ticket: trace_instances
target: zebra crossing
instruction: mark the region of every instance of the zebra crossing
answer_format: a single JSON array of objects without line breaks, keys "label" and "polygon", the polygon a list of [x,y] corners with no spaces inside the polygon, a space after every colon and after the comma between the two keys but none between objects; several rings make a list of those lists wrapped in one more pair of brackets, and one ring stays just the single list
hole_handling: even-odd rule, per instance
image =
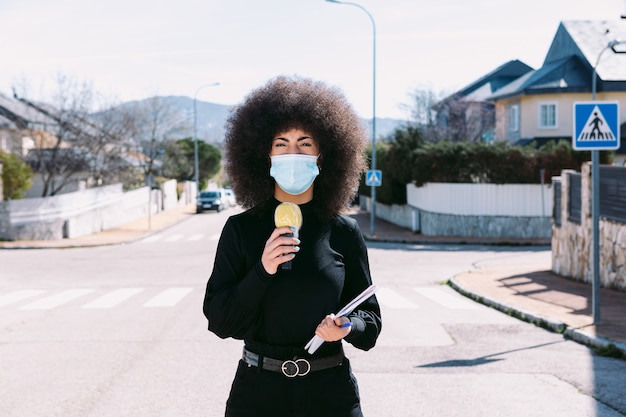
[{"label": "zebra crossing", "polygon": [[[80,308],[87,309],[104,309],[116,307],[138,295],[147,291],[154,291],[143,288],[121,288],[103,292],[93,288],[78,288],[58,291],[49,290],[29,289],[11,291],[0,295],[0,309],[6,307],[14,307],[18,310],[48,310],[59,308],[75,301],[79,301]],[[156,294],[151,294],[148,300],[140,303],[141,307],[174,307],[195,289],[191,287],[173,287],[158,291]],[[86,301],[90,295],[96,296]]]},{"label": "zebra crossing", "polygon": [[[130,287],[113,289],[77,288],[59,290],[25,289],[4,292],[0,292],[0,311],[7,308],[13,308],[20,311],[37,310],[49,310],[63,307],[69,305],[83,309],[109,309],[131,303],[147,308],[160,308],[175,307],[194,292],[204,292],[204,288],[184,287],[173,287],[157,289],[153,288]],[[379,286],[377,297],[382,308],[397,310],[416,310],[424,307],[425,303],[434,303],[440,307],[450,310],[474,310],[480,308],[477,304],[454,293],[449,288],[432,286],[411,288],[411,292]]]},{"label": "zebra crossing", "polygon": [[158,233],[147,237],[139,241],[140,243],[149,244],[159,242],[173,243],[176,242],[196,242],[204,240],[216,241],[219,240],[220,235],[219,233],[211,235],[208,235],[200,233],[195,233],[187,235],[183,234],[175,233],[171,234],[163,233]]}]

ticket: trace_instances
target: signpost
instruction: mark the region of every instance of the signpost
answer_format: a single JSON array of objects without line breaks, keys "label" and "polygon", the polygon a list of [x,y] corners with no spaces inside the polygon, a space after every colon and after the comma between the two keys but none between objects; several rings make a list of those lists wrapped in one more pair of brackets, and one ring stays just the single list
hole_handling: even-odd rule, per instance
[{"label": "signpost", "polygon": [[[370,212],[373,213],[375,212],[375,203],[376,205],[375,193],[376,187],[381,186],[382,182],[382,170],[368,170],[365,179],[366,185],[371,187],[372,193],[371,203],[372,207],[370,208]],[[372,217],[372,225],[371,230],[372,236],[375,232],[374,221],[374,217]]]},{"label": "signpost", "polygon": [[595,68],[594,75],[592,93],[593,102],[575,102],[573,108],[574,117],[573,130],[573,149],[578,150],[588,150],[592,152],[592,253],[593,271],[592,294],[592,305],[594,324],[598,324],[600,320],[600,306],[599,295],[600,287],[599,266],[600,262],[599,239],[599,213],[600,205],[599,150],[614,150],[620,148],[619,113],[619,106],[618,102],[595,101]]},{"label": "signpost", "polygon": [[366,185],[369,186],[377,187],[382,185],[382,172],[379,170],[368,170],[366,176]]},{"label": "signpost", "polygon": [[620,148],[619,111],[619,102],[594,101],[589,102],[578,102],[574,103],[574,121],[573,146],[575,150],[614,150]]}]

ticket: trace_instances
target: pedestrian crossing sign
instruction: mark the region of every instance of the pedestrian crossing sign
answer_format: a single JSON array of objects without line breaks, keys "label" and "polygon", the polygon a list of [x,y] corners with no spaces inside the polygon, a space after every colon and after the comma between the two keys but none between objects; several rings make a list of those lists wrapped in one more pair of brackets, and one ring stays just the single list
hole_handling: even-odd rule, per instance
[{"label": "pedestrian crossing sign", "polygon": [[574,103],[574,117],[573,148],[576,150],[614,150],[620,148],[619,107],[618,102],[598,101],[592,101],[590,102],[578,102]]},{"label": "pedestrian crossing sign", "polygon": [[368,170],[366,174],[366,185],[369,186],[377,186],[375,187],[381,186],[382,182],[382,172],[379,170]]}]

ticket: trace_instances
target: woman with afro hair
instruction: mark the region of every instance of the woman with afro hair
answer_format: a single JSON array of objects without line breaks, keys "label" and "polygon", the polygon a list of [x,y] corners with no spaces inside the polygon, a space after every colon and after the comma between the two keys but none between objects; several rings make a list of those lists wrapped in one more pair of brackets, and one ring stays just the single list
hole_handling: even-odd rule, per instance
[{"label": "woman with afro hair", "polygon": [[[375,344],[382,326],[379,304],[373,295],[346,316],[336,317],[330,312],[336,312],[372,284],[366,247],[356,221],[342,213],[353,197],[365,165],[364,154],[365,134],[358,117],[340,91],[321,82],[299,77],[278,76],[250,93],[228,118],[225,144],[226,166],[238,201],[246,211],[230,217],[225,224],[219,241],[213,269],[207,285],[203,309],[208,322],[208,329],[220,337],[244,340],[243,351],[226,405],[225,416],[298,416],[351,417],[362,416],[358,386],[342,347],[344,341],[359,349],[370,350]],[[301,228],[274,225],[275,207],[284,202],[298,205],[302,214]],[[324,342],[316,351],[305,347],[314,334]]]}]

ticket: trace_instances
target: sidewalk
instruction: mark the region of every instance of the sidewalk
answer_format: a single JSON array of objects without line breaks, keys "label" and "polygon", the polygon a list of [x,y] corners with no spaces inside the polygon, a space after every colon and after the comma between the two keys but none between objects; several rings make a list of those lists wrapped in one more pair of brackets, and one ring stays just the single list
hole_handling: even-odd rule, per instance
[{"label": "sidewalk", "polygon": [[[459,274],[450,279],[449,285],[462,294],[468,297],[518,318],[559,333],[563,333],[565,337],[595,348],[606,349],[611,345],[610,349],[626,358],[626,292],[607,289],[600,289],[600,324],[593,325],[592,302],[592,289],[591,285],[562,277],[552,272],[550,264],[513,264],[509,265],[474,270]],[[550,241],[546,239],[495,239],[452,237],[432,237],[419,235],[380,219],[376,219],[375,236],[370,235],[370,213],[358,211],[351,214],[357,220],[366,239],[380,241],[425,244],[451,243],[458,244],[527,245],[549,245]]]},{"label": "sidewalk", "polygon": [[[561,277],[551,272],[551,264],[512,264],[503,266],[473,270],[453,276],[449,285],[466,296],[518,318],[563,334],[567,337],[589,346],[602,349],[611,347],[614,353],[621,354],[626,358],[626,292],[604,289],[600,291],[601,320],[598,325],[593,325],[591,289],[590,285]],[[188,218],[196,212],[193,204],[162,212],[148,218],[140,219],[117,228],[87,236],[57,241],[30,241],[0,242],[0,249],[68,248],[120,244],[132,242],[147,237]],[[370,234],[370,213],[356,209],[349,214],[357,220],[366,240],[422,244],[480,244],[503,245],[550,245],[549,239],[492,239],[457,237],[432,237],[420,235],[380,219],[376,219],[375,235]]]},{"label": "sidewalk", "polygon": [[34,241],[0,241],[0,249],[34,249],[67,248],[101,246],[128,243],[141,239],[158,232],[186,219],[195,213],[195,202],[193,204],[182,206],[155,214],[149,217],[141,218],[113,229],[108,230],[93,234],[70,239]]}]

